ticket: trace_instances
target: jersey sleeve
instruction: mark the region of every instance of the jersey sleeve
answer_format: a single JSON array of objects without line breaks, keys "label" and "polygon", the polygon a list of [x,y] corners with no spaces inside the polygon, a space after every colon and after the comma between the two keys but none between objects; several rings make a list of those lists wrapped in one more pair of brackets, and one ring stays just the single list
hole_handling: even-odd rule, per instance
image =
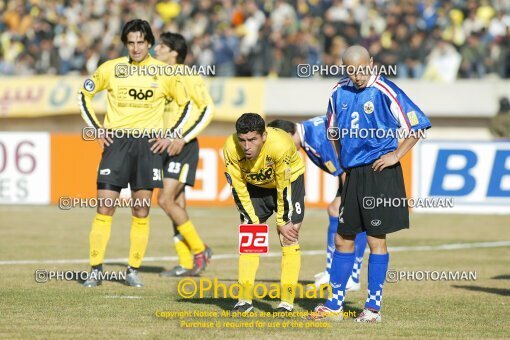
[{"label": "jersey sleeve", "polygon": [[338,127],[337,123],[337,119],[335,110],[334,99],[334,92],[329,98],[327,111],[325,128],[327,129],[332,128],[336,128]]},{"label": "jersey sleeve", "polygon": [[238,161],[237,154],[231,144],[230,140],[227,140],[223,148],[224,159],[226,170],[225,174],[228,182],[230,184],[233,198],[240,213],[243,223],[254,224],[258,224],[259,220],[256,214],[245,182],[242,178],[241,170]]},{"label": "jersey sleeve", "polygon": [[275,160],[276,183],[277,197],[277,206],[276,225],[279,226],[284,225],[291,221],[291,217],[293,212],[293,207],[291,187],[291,181],[292,171],[291,167],[292,155],[297,152],[293,143],[289,140],[278,144],[278,146],[273,150],[277,150],[273,156]]},{"label": "jersey sleeve", "polygon": [[198,136],[209,124],[213,118],[214,106],[213,102],[202,78],[198,76],[193,76],[193,85],[194,87],[193,92],[194,96],[193,100],[196,105],[196,109],[198,109],[199,113],[198,117],[193,124],[186,129],[183,134],[186,143],[192,140]]},{"label": "jersey sleeve", "polygon": [[395,118],[398,120],[400,127],[406,130],[421,130],[430,128],[431,124],[429,120],[421,109],[396,85],[388,81],[388,85],[391,89],[390,96],[390,109]]},{"label": "jersey sleeve", "polygon": [[332,93],[329,98],[327,112],[326,117],[325,132],[328,139],[338,159],[340,156],[341,144],[340,139],[335,139],[331,138],[332,134],[330,129],[336,129],[336,135],[340,138],[341,135],[338,129],[339,128],[338,124],[335,105],[336,101],[336,85]]},{"label": "jersey sleeve", "polygon": [[82,118],[84,119],[88,126],[93,127],[97,129],[102,127],[96,115],[92,106],[92,99],[95,95],[97,93],[107,88],[108,86],[108,71],[107,64],[102,64],[91,77],[85,80],[83,85],[78,94],[78,101],[81,113]]},{"label": "jersey sleeve", "polygon": [[170,76],[168,80],[165,84],[164,90],[166,96],[173,98],[178,107],[177,111],[179,116],[179,118],[173,126],[166,127],[173,131],[177,130],[182,129],[190,117],[193,103],[192,105],[189,89],[189,85],[187,84],[186,77],[177,75],[173,75],[175,76]]},{"label": "jersey sleeve", "polygon": [[338,157],[335,151],[327,137],[326,129],[324,127],[327,123],[327,117],[323,115],[304,121],[297,125],[297,130],[302,141],[302,146],[308,157],[314,164],[324,171],[329,173],[337,177],[343,171],[339,165]]}]

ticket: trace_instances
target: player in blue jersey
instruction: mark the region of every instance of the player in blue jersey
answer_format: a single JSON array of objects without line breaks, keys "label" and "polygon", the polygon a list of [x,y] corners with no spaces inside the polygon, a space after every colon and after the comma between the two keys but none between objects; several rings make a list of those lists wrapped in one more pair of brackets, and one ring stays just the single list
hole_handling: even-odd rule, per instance
[{"label": "player in blue jersey", "polygon": [[[275,120],[269,123],[268,126],[282,129],[291,135],[298,151],[303,148],[310,159],[315,165],[331,175],[339,177],[339,185],[335,199],[328,206],[329,223],[327,238],[327,258],[326,271],[318,273],[315,277],[315,285],[318,289],[324,284],[329,283],[332,258],[335,247],[335,236],[337,232],[338,224],[338,217],[343,180],[341,177],[343,171],[339,163],[338,156],[329,140],[327,138],[326,130],[327,116],[319,116],[299,123],[283,120]],[[366,233],[361,233],[356,236],[355,245],[356,260],[353,267],[351,276],[346,287],[346,291],[356,291],[360,289],[359,278],[363,259],[363,255],[366,247]]]},{"label": "player in blue jersey", "polygon": [[[354,241],[356,234],[366,231],[370,251],[368,270],[368,296],[363,310],[356,319],[357,322],[381,322],[380,312],[383,286],[385,280],[389,259],[386,243],[386,235],[409,227],[409,214],[407,206],[401,204],[393,207],[386,203],[395,199],[402,201],[406,197],[402,171],[399,160],[419,141],[418,131],[430,128],[430,122],[420,108],[410,100],[404,92],[393,83],[380,75],[372,74],[373,61],[366,49],[361,46],[352,46],[347,49],[342,58],[349,76],[341,80],[334,88],[329,99],[328,112],[328,138],[336,140],[335,146],[340,156],[341,165],[347,174],[341,196],[338,233],[335,240],[336,249],[333,255],[330,282],[332,289],[332,295],[325,303],[317,306],[309,318],[316,320],[325,319],[342,320],[346,284],[350,276],[355,259],[354,248]],[[400,143],[396,137],[397,129],[408,133]]]}]

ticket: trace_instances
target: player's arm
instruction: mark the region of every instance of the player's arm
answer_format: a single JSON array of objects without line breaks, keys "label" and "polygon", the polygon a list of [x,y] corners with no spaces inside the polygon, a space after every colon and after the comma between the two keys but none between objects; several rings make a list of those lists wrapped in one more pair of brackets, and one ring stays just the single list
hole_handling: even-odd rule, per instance
[{"label": "player's arm", "polygon": [[184,131],[183,136],[185,142],[187,143],[195,138],[208,126],[211,121],[213,117],[213,113],[214,107],[213,102],[202,78],[198,76],[194,76],[193,79],[194,88],[193,89],[193,101],[200,113],[198,117],[195,122]]},{"label": "player's arm", "polygon": [[294,144],[290,140],[280,143],[275,149],[278,154],[272,156],[275,161],[275,175],[277,195],[277,207],[276,222],[277,226],[281,226],[290,223],[293,210],[293,206],[291,188],[291,177],[292,173],[291,164],[292,156],[296,151]]},{"label": "player's arm", "polygon": [[[338,126],[335,108],[335,92],[333,92],[330,97],[328,103],[328,107],[326,117],[326,125],[325,123],[326,131],[326,135],[334,150],[338,158],[340,157],[340,152],[341,146],[339,138],[340,138],[340,131],[338,130]],[[330,132],[335,132],[335,131],[339,133],[336,139],[331,137],[336,137]]]},{"label": "player's arm", "polygon": [[409,136],[401,141],[396,150],[386,154],[382,156],[377,160],[373,163],[372,168],[376,171],[382,171],[383,169],[398,163],[401,158],[421,139],[415,136]]},{"label": "player's arm", "polygon": [[[165,89],[165,94],[170,97],[173,98],[178,107],[177,111],[179,117],[172,127],[165,127],[171,131],[180,131],[191,115],[192,105],[189,88],[185,76],[171,76]],[[168,152],[170,156],[179,154],[182,149],[182,144],[179,149],[174,143],[171,143],[168,148]]]},{"label": "player's arm", "polygon": [[[86,79],[82,87],[78,92],[78,102],[80,109],[81,115],[88,126],[97,129],[103,128],[102,127],[94,111],[92,104],[92,100],[95,94],[107,88],[108,84],[107,80],[108,78],[108,70],[103,63],[90,78]],[[102,141],[107,145],[112,142],[111,138],[106,136],[106,140]]]},{"label": "player's arm", "polygon": [[191,116],[191,112],[193,103],[192,101],[189,77],[185,76],[173,76],[171,82],[169,95],[173,98],[176,103],[178,107],[177,113],[178,111],[179,119],[173,124],[175,125],[169,127],[173,132],[180,129],[182,130],[184,126]]},{"label": "player's arm", "polygon": [[427,130],[431,127],[430,121],[422,110],[398,87],[392,83],[387,84],[395,94],[394,98],[385,97],[385,102],[389,107],[389,109],[393,116],[397,121],[398,126],[403,129],[409,131]]},{"label": "player's arm", "polygon": [[229,141],[227,141],[224,146],[223,151],[226,170],[225,174],[230,185],[233,197],[244,223],[253,224],[258,224],[259,220],[256,214],[245,182],[242,178],[240,167],[238,162],[237,153],[229,145]]},{"label": "player's arm", "polygon": [[[410,132],[422,130],[425,130],[431,127],[430,121],[419,107],[413,102],[409,98],[400,88],[393,84],[389,84],[389,85],[396,95],[394,100],[387,100],[386,103],[388,103],[390,111],[398,122],[399,127]],[[399,144],[396,150],[382,156],[372,164],[372,168],[376,171],[381,171],[385,168],[393,165],[399,162],[400,159],[419,141],[420,137],[419,135],[410,133]]]},{"label": "player's arm", "polygon": [[279,234],[287,241],[285,242],[281,239],[282,244],[292,244],[298,241],[298,230],[293,224],[291,218],[294,207],[294,202],[292,202],[291,180],[292,172],[291,164],[292,156],[296,151],[294,143],[289,140],[287,143],[283,142],[278,144],[278,154],[272,156],[275,161],[276,180],[277,200],[277,206],[276,223]]}]

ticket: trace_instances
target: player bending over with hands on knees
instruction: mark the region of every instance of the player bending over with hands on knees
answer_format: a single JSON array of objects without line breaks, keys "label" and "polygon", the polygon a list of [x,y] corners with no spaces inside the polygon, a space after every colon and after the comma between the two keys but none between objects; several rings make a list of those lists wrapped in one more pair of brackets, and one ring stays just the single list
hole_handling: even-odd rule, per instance
[{"label": "player bending over with hands on knees", "polygon": [[[277,312],[289,312],[293,310],[295,291],[301,265],[300,248],[298,243],[299,231],[304,215],[304,165],[289,134],[281,130],[265,126],[265,122],[261,116],[255,113],[244,113],[236,122],[236,133],[229,136],[223,147],[227,181],[231,187],[233,198],[240,213],[241,223],[248,224],[263,224],[275,211],[277,229],[282,249],[281,274],[281,302],[277,308]],[[259,264],[259,254],[240,254],[238,280],[242,288],[242,295],[233,310],[240,312],[248,312],[253,310],[253,290],[256,274]]]}]

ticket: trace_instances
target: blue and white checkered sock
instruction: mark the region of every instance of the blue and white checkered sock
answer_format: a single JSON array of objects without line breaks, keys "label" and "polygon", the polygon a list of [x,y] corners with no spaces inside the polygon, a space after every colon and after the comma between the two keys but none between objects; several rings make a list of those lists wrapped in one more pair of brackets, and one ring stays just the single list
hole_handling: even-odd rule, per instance
[{"label": "blue and white checkered sock", "polygon": [[326,269],[329,274],[331,274],[331,266],[333,257],[333,253],[335,250],[335,237],[337,233],[338,225],[338,217],[329,216],[328,234],[327,237],[327,264]]},{"label": "blue and white checkered sock", "polygon": [[366,232],[364,232],[356,235],[355,242],[355,261],[353,267],[352,273],[351,275],[352,279],[355,283],[359,283],[360,277],[361,268],[362,268],[363,257],[365,250],[367,242]]},{"label": "blue and white checkered sock", "polygon": [[325,306],[333,310],[337,310],[342,308],[343,301],[345,296],[345,288],[348,280],[351,274],[355,256],[354,252],[350,253],[342,253],[336,250],[335,250],[333,254],[333,258],[331,271],[330,278],[330,284],[332,288],[332,296],[326,301]]},{"label": "blue and white checkered sock", "polygon": [[331,268],[333,257],[333,255],[335,248],[330,248],[328,245],[327,252],[327,264],[326,269],[329,275],[330,273],[331,275]]},{"label": "blue and white checkered sock", "polygon": [[370,254],[369,258],[368,271],[368,296],[364,307],[379,311],[381,307],[382,295],[383,286],[385,281],[389,260],[389,254]]}]

